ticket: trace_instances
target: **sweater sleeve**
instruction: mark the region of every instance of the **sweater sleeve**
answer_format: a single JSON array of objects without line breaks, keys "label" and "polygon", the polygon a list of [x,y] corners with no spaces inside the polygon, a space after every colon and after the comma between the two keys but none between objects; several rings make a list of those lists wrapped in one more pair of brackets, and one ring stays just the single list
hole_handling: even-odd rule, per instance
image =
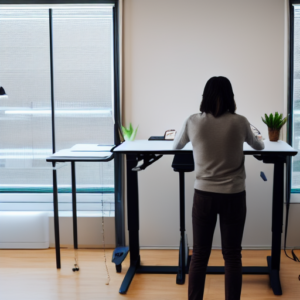
[{"label": "sweater sleeve", "polygon": [[263,150],[265,147],[264,143],[261,136],[256,136],[251,129],[249,121],[246,118],[246,140],[245,140],[253,149],[258,150]]},{"label": "sweater sleeve", "polygon": [[173,143],[173,149],[182,149],[190,140],[188,134],[188,123],[189,117],[184,123],[182,127],[180,132],[177,133]]}]

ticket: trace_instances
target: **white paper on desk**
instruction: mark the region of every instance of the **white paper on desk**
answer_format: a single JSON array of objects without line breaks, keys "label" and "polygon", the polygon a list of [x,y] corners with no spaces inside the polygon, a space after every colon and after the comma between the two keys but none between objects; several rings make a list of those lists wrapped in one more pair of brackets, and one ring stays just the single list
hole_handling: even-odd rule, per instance
[{"label": "white paper on desk", "polygon": [[80,151],[82,152],[76,151],[71,151],[68,149],[64,149],[66,150],[61,150],[52,155],[58,157],[62,157],[69,158],[67,157],[76,158],[74,157],[83,158],[90,158],[94,157],[99,158],[105,158],[110,156],[113,154],[110,152],[104,152]]},{"label": "white paper on desk", "polygon": [[89,144],[75,144],[70,150],[73,152],[107,152],[105,151],[110,152],[111,150],[114,146],[112,145],[107,145]]}]

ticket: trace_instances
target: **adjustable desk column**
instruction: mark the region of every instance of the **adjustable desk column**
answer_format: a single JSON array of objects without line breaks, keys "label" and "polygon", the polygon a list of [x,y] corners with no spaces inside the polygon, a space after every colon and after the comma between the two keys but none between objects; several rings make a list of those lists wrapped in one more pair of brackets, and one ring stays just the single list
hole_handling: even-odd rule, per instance
[{"label": "adjustable desk column", "polygon": [[[140,251],[139,242],[139,210],[138,187],[138,173],[131,170],[137,165],[138,161],[137,155],[131,154],[126,155],[127,171],[126,170],[127,177],[127,213],[129,236],[130,262],[130,266],[127,272],[120,288],[120,293],[125,294],[137,270],[140,265],[140,258],[139,249]],[[132,188],[128,189],[129,185]]]},{"label": "adjustable desk column", "polygon": [[282,291],[281,287],[279,274],[280,268],[281,244],[281,238],[283,223],[283,216],[284,182],[284,165],[286,158],[279,157],[275,160],[274,165],[273,192],[272,221],[272,247],[271,256],[268,256],[267,259],[269,269],[270,283],[275,295],[282,295]]}]

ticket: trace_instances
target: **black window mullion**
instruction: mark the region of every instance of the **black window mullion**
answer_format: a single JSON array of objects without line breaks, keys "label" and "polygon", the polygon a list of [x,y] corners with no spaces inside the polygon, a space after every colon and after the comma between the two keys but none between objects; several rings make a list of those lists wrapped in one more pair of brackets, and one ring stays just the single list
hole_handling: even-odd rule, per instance
[{"label": "black window mullion", "polygon": [[[53,26],[52,13],[52,9],[49,9],[49,39],[50,67],[50,75],[51,95],[51,115],[52,135],[52,149],[53,155],[56,151],[55,142],[55,110],[54,91],[54,79],[53,60]],[[55,167],[55,162],[54,165]]]},{"label": "black window mullion", "polygon": [[[293,127],[293,81],[294,73],[293,75],[294,69],[294,10],[293,1],[291,0],[289,2],[290,19],[289,22],[290,31],[289,46],[289,67],[288,90],[288,95],[287,112],[288,116],[287,127],[287,140],[288,144],[292,145],[293,135],[292,129]],[[292,158],[288,156],[286,166],[286,202],[290,201],[291,188],[292,170]]]},{"label": "black window mullion", "polygon": [[[123,158],[122,154],[118,154],[114,153],[114,168],[115,190],[115,216],[117,216],[115,219],[115,225],[116,247],[125,246],[125,232],[124,228],[125,220],[125,213],[123,191],[123,181],[122,177],[123,171]],[[114,138],[116,146],[120,144],[119,129],[121,124],[120,115],[121,117],[120,96],[120,90],[119,67],[119,35],[118,30],[119,26],[118,21],[119,6],[117,1],[113,10],[113,36],[114,74],[114,121],[115,119],[114,132],[115,136]]]}]

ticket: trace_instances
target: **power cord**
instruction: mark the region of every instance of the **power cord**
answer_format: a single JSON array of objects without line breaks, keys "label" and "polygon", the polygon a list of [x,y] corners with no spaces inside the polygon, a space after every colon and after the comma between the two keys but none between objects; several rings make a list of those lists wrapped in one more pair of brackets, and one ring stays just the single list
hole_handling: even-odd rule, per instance
[{"label": "power cord", "polygon": [[78,262],[78,258],[76,253],[76,249],[75,251],[75,261],[74,268],[71,270],[74,272],[81,270],[79,268]]},{"label": "power cord", "polygon": [[[288,195],[286,198],[286,211],[285,228],[284,246],[284,251],[286,256],[290,259],[296,262],[300,262],[300,260],[294,252],[295,249],[291,249],[292,257],[289,256],[286,251],[286,242],[287,238],[288,222],[289,213],[290,203],[290,198]],[[299,274],[298,279],[300,282],[300,276]]]}]

